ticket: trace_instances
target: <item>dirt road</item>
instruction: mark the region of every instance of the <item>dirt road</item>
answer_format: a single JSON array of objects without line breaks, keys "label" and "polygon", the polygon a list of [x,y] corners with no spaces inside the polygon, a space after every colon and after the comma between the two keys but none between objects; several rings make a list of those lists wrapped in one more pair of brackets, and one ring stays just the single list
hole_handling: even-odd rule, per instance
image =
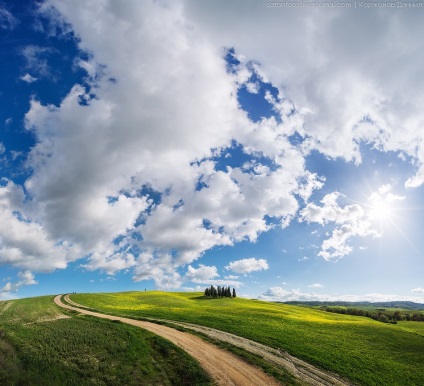
[{"label": "dirt road", "polygon": [[180,347],[197,360],[201,365],[211,376],[218,385],[233,386],[276,386],[280,385],[277,381],[267,375],[255,367],[250,365],[233,355],[191,334],[179,331],[169,327],[149,322],[141,321],[93,312],[88,310],[67,305],[61,302],[61,296],[59,295],[54,298],[55,303],[61,307],[77,311],[81,313],[101,318],[119,321],[148,330],[162,337],[167,339]]},{"label": "dirt road", "polygon": [[260,356],[268,362],[277,367],[283,367],[307,384],[317,386],[345,386],[352,385],[347,381],[342,379],[336,375],[323,371],[304,361],[295,357],[280,349],[275,349],[259,343],[233,334],[207,327],[181,322],[171,322],[173,324],[202,333],[212,338],[241,348],[252,353]]},{"label": "dirt road", "polygon": [[[199,332],[219,341],[226,342],[260,356],[271,364],[277,367],[283,367],[306,384],[316,386],[348,386],[352,384],[346,380],[342,379],[336,375],[322,370],[300,359],[293,356],[282,350],[272,348],[251,340],[226,332],[203,326],[188,323],[149,318],[152,321],[166,322]],[[74,302],[66,294],[65,298],[68,303],[79,308],[87,308],[87,307]],[[111,319],[116,319],[116,317],[108,317]],[[267,385],[265,383],[256,385]]]}]

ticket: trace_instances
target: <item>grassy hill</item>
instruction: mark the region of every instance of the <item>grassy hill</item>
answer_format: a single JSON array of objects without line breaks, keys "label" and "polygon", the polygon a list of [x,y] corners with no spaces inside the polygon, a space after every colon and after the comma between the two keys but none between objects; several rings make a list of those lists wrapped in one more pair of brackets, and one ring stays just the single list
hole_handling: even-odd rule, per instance
[{"label": "grassy hill", "polygon": [[136,318],[145,317],[154,317],[195,323],[216,328],[249,338],[276,348],[281,348],[324,369],[331,370],[359,384],[370,385],[422,385],[424,377],[424,330],[420,322],[400,322],[396,325],[383,324],[367,318],[345,315],[333,314],[309,308],[250,300],[238,298],[234,299],[225,298],[217,299],[204,298],[201,293],[167,293],[154,291],[99,294],[79,294],[70,296],[72,300],[103,312]]},{"label": "grassy hill", "polygon": [[139,328],[92,317],[79,315],[75,312],[67,312],[55,305],[52,296],[0,302],[0,385],[152,385],[211,385],[209,378],[194,360],[178,347],[165,340]]}]

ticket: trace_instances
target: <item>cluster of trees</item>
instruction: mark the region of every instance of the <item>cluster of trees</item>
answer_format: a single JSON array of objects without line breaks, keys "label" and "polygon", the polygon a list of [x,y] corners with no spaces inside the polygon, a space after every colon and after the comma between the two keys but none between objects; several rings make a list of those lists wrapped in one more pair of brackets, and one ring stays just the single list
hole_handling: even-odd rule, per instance
[{"label": "cluster of trees", "polygon": [[221,286],[214,287],[212,284],[211,287],[207,287],[204,292],[205,296],[217,298],[215,297],[236,297],[236,292],[235,288],[231,289],[233,290],[231,291],[230,287],[224,288],[226,287],[219,287]]},{"label": "cluster of trees", "polygon": [[407,313],[403,313],[399,310],[391,312],[384,309],[378,309],[374,311],[369,311],[361,309],[352,308],[330,307],[326,306],[322,308],[328,312],[368,317],[373,319],[379,321],[386,323],[391,323],[395,324],[399,321],[405,320],[408,321],[424,321],[424,313],[416,313],[412,314]]}]

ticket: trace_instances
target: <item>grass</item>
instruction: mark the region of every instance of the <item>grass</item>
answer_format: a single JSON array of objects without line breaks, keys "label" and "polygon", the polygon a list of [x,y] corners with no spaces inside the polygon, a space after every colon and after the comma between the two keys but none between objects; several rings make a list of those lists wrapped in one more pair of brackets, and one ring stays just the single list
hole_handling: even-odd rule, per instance
[{"label": "grass", "polygon": [[424,338],[422,324],[411,322],[401,322],[396,325],[388,325],[366,318],[347,315],[334,314],[303,307],[242,299],[206,299],[199,293],[168,293],[156,292],[132,292],[108,294],[80,294],[71,296],[72,300],[103,312],[135,318],[151,317],[195,323],[234,333],[270,346],[283,349],[326,370],[332,371],[358,384],[371,385],[421,385],[424,378]]},{"label": "grass", "polygon": [[79,315],[75,312],[65,312],[53,303],[53,297],[44,297],[0,302],[0,385],[7,385],[144,385],[212,385],[208,376],[191,357],[172,343],[144,330],[117,322],[113,322],[92,317]]},{"label": "grass", "polygon": [[[272,365],[263,357],[245,350],[245,349],[238,347],[229,343],[218,340],[202,333],[182,326],[174,323],[161,320],[157,320],[156,323],[162,325],[168,326],[177,330],[195,335],[212,344],[241,358],[246,362],[260,369],[278,381],[285,386],[304,386],[304,383],[283,367],[276,367]],[[147,321],[152,321],[152,319],[146,318]],[[138,318],[141,320],[145,318]]]},{"label": "grass", "polygon": [[400,329],[420,335],[424,338],[424,322],[404,321],[397,322]]},{"label": "grass", "polygon": [[[267,374],[268,374],[285,386],[301,386],[305,384],[301,381],[285,369],[285,368],[273,366],[262,357],[258,355],[249,352],[243,349],[225,342],[222,342],[202,334],[197,334],[205,340],[216,345],[221,348],[232,353],[241,358],[246,362],[254,366],[263,370]],[[194,332],[189,330],[187,331],[192,333]]]}]

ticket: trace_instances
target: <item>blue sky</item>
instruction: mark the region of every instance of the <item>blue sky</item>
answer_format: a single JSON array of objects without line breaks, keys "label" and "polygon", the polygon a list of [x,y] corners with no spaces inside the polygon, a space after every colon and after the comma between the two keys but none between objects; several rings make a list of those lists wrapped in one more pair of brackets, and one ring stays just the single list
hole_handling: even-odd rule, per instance
[{"label": "blue sky", "polygon": [[59,293],[156,289],[173,290],[201,290],[211,284],[236,287],[240,295],[268,300],[411,300],[424,303],[423,224],[424,145],[423,79],[421,73],[424,63],[422,9],[277,7],[268,2],[172,1],[83,2],[51,0],[0,3],[1,64],[0,98],[0,299]]}]

